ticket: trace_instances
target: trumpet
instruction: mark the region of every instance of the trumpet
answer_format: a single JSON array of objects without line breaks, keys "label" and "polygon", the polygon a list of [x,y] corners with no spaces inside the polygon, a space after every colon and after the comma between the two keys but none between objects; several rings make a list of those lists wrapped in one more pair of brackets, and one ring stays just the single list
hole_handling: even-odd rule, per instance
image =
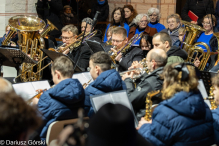
[{"label": "trumpet", "polygon": [[84,89],[94,80],[92,79],[91,79],[86,83],[85,83],[82,85]]},{"label": "trumpet", "polygon": [[147,71],[147,67],[145,68],[138,68],[130,69],[130,70],[119,73],[121,77],[122,76],[125,75],[123,74],[134,72],[133,78],[132,78],[134,81],[142,76],[145,72],[146,69]]}]

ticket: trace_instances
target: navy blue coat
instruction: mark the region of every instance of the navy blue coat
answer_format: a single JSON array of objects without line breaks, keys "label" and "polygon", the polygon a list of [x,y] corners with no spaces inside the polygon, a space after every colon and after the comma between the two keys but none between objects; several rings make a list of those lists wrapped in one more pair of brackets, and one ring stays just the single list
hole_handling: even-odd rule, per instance
[{"label": "navy blue coat", "polygon": [[65,79],[58,84],[53,88],[49,90],[44,92],[41,96],[38,103],[38,108],[41,113],[42,113],[43,119],[45,124],[41,132],[40,136],[43,141],[46,138],[47,130],[50,124],[55,121],[59,120],[63,120],[77,118],[77,114],[78,108],[83,106],[84,100],[85,95],[84,90],[80,82],[76,79]]},{"label": "navy blue coat", "polygon": [[215,109],[217,110],[212,110],[213,120],[214,120],[213,124],[214,128],[215,142],[215,144],[219,145],[219,108]]},{"label": "navy blue coat", "polygon": [[199,92],[186,92],[182,91],[175,94],[171,99],[161,102],[157,108],[155,108],[152,118],[152,124],[145,124],[139,129],[139,133],[145,138],[151,142],[155,146],[204,146],[213,144],[214,142],[213,121],[211,112],[207,105],[204,102],[203,98]]},{"label": "navy blue coat", "polygon": [[[85,90],[85,101],[84,105],[91,109],[90,110],[88,114],[88,116],[91,116],[93,114],[93,110],[90,99],[90,96],[102,94],[115,91],[124,90],[126,89],[126,86],[124,82],[121,78],[118,72],[114,69],[110,70],[108,70],[103,72],[97,77],[95,81],[90,84]],[[87,110],[86,108],[85,110]]]}]

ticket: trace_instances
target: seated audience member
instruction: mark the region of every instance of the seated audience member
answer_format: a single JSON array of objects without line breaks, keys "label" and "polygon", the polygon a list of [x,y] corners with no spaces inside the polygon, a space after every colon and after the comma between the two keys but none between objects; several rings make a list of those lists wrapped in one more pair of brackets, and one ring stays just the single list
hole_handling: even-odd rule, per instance
[{"label": "seated audience member", "polygon": [[[89,64],[89,58],[91,54],[91,53],[90,49],[82,44],[82,46],[76,47],[74,49],[73,45],[69,48],[63,52],[63,54],[67,54],[74,62],[77,62],[77,64],[82,70],[86,70]],[[72,25],[66,25],[66,26],[62,28],[62,40],[66,45],[66,46],[71,44],[72,43],[76,40],[76,37],[78,33],[78,30],[76,26]],[[78,59],[78,63],[77,61]]]},{"label": "seated audience member", "polygon": [[135,128],[133,113],[126,107],[120,104],[116,104],[108,103],[101,107],[90,121],[89,125],[87,146],[151,146],[151,144],[141,137],[138,133]]},{"label": "seated audience member", "polygon": [[[217,38],[213,35],[214,31],[214,26],[218,25],[217,24],[217,21],[215,16],[210,14],[209,14],[205,16],[204,17],[203,21],[202,23],[203,27],[206,31],[201,33],[199,37],[198,37],[196,42],[203,42],[207,44],[208,45],[211,52],[216,52],[214,51],[218,50],[218,43]],[[197,45],[200,46],[202,49],[203,47],[204,52],[207,52],[207,48],[202,45]]]},{"label": "seated audience member", "polygon": [[177,64],[172,64],[165,67],[162,75],[164,79],[162,97],[164,101],[159,104],[155,109],[152,117],[152,121],[146,121],[143,117],[138,126],[139,132],[144,138],[150,142],[155,146],[168,145],[178,145],[195,146],[193,145],[203,146],[212,145],[214,142],[214,136],[213,121],[211,112],[208,106],[204,101],[202,96],[197,88],[198,86],[198,81],[195,70],[193,66],[182,63],[175,63]]},{"label": "seated audience member", "polygon": [[181,47],[181,46],[183,43],[184,37],[186,32],[185,27],[180,27],[178,31],[179,35],[179,40],[178,40],[172,45],[174,46]]},{"label": "seated audience member", "polygon": [[152,43],[152,37],[147,34],[145,35],[143,35],[140,42],[140,47],[143,51],[143,56],[146,57],[148,52],[153,48]]},{"label": "seated audience member", "polygon": [[97,95],[101,94],[115,91],[122,90],[126,89],[125,83],[122,80],[119,73],[114,69],[111,69],[111,59],[109,55],[105,52],[101,51],[91,55],[89,63],[89,70],[92,77],[94,81],[85,89],[85,95],[86,93],[85,100],[85,106],[91,107],[90,111],[88,114],[90,117],[93,113],[93,109],[90,100],[90,96]]},{"label": "seated audience member", "polygon": [[[161,49],[152,49],[152,50],[148,52],[147,56],[146,61],[147,66],[150,73],[150,74],[145,73],[141,78],[140,76],[140,83],[137,84],[136,89],[132,79],[133,77],[133,73],[129,74],[128,73],[124,75],[123,75],[122,79],[126,82],[128,96],[133,107],[137,118],[138,120],[145,115],[145,102],[147,93],[149,93],[151,91],[157,90],[161,90],[163,82],[159,77],[163,70],[163,68],[166,64],[167,60],[167,56],[165,51]],[[156,96],[152,98],[153,104],[157,104],[163,100],[157,96]]]},{"label": "seated audience member", "polygon": [[[214,14],[214,10],[213,1],[211,0],[187,0],[182,10],[181,14],[182,20],[184,20],[190,22],[194,24],[197,24],[201,26],[202,21],[203,17],[207,14]],[[196,15],[198,16],[198,20],[197,22],[192,20],[191,19],[188,15],[188,12],[191,11]]]},{"label": "seated audience member", "polygon": [[[128,33],[129,31],[129,26],[125,21],[125,15],[123,9],[120,7],[118,7],[114,9],[111,16],[112,16],[111,21],[110,25],[109,23],[106,29],[104,37],[104,41],[102,42],[106,42],[107,40],[107,36],[106,36],[107,34],[106,33],[109,27],[112,26],[117,26],[124,27]],[[128,34],[127,35],[128,37]]]},{"label": "seated audience member", "polygon": [[52,72],[53,80],[55,87],[52,88],[42,94],[38,102],[38,108],[41,113],[45,124],[40,134],[41,140],[45,140],[47,132],[47,130],[50,124],[55,121],[62,120],[77,118],[77,114],[78,108],[83,107],[83,106],[85,95],[83,87],[77,79],[72,79],[72,76],[74,72],[72,63],[67,57],[63,56],[62,56],[58,58],[57,58],[52,65],[51,72]]},{"label": "seated audience member", "polygon": [[[84,31],[87,33],[90,33],[91,32],[91,28],[93,32],[94,28],[93,30],[92,28],[93,20],[92,19],[87,17],[88,18],[84,18],[82,21],[81,26],[81,32],[85,32]],[[98,42],[102,42],[102,32],[99,30],[97,30],[97,32],[94,36],[89,39],[90,40],[94,40]],[[86,24],[87,24],[87,28],[86,28]],[[86,29],[85,31],[85,27]]]},{"label": "seated audience member", "polygon": [[6,92],[9,93],[14,92],[14,90],[11,83],[7,80],[1,77],[0,78],[0,93]]},{"label": "seated audience member", "polygon": [[74,14],[72,12],[72,7],[68,5],[65,5],[63,9],[64,9],[64,13],[60,15],[62,22],[64,25],[73,24],[77,24],[77,19],[75,15],[74,17]]},{"label": "seated audience member", "polygon": [[161,32],[165,32],[169,34],[171,38],[172,42],[171,46],[172,45],[178,40],[179,40],[179,35],[178,30],[181,26],[180,21],[180,19],[177,14],[172,14],[168,16],[167,19],[168,28],[161,31]]},{"label": "seated audience member", "polygon": [[147,13],[150,18],[150,23],[147,25],[152,28],[156,28],[157,30],[157,32],[159,32],[164,29],[165,29],[165,26],[163,24],[159,23],[159,21],[161,17],[161,15],[159,9],[155,8],[151,8],[147,11],[149,12]]},{"label": "seated audience member", "polygon": [[137,15],[137,11],[132,7],[134,6],[127,4],[129,5],[124,5],[123,9],[125,13],[125,22],[129,25]]},{"label": "seated audience member", "polygon": [[184,60],[186,60],[188,56],[187,52],[185,50],[178,48],[180,47],[172,46],[172,41],[170,37],[167,33],[163,32],[161,32],[156,34],[153,37],[152,41],[154,48],[154,49],[159,48],[164,50],[167,54],[168,59],[167,60],[167,65],[178,62],[184,62]]},{"label": "seated audience member", "polygon": [[[140,48],[136,47],[134,47],[129,49],[132,49],[125,54],[120,52],[116,57],[115,60],[118,66],[118,70],[121,71],[123,71],[128,70],[128,69],[131,65],[133,61],[141,61],[143,58],[143,52]],[[122,48],[128,42],[128,38],[126,36],[127,33],[125,29],[121,27],[116,27],[118,28],[113,29],[112,34],[112,46],[116,46],[116,48],[114,49],[112,49],[114,53],[118,53],[118,50]]]},{"label": "seated audience member", "polygon": [[103,45],[106,52],[109,52],[112,47],[113,47],[112,44],[112,32],[115,27],[116,29],[116,26],[113,26],[109,27],[109,28],[107,32],[107,41],[104,43],[103,41],[102,44]]},{"label": "seated audience member", "polygon": [[[1,145],[8,145],[5,140],[9,141],[18,142],[15,144],[16,143],[11,144],[10,142],[10,145],[24,145],[28,144],[28,140],[32,133],[41,125],[42,121],[40,117],[38,117],[38,115],[37,110],[30,106],[19,96],[13,93],[1,93],[0,96],[0,106],[1,104],[0,111],[1,116],[0,121],[0,137],[1,141],[5,142],[5,144],[1,142]],[[27,142],[26,143],[26,144],[23,143]]]},{"label": "seated audience member", "polygon": [[[219,138],[218,140],[219,132],[219,108],[218,108],[214,110],[212,110],[212,112],[214,123],[213,122],[214,130],[215,144],[219,145]],[[219,105],[219,75],[217,74],[212,80],[212,84],[214,88],[213,95],[214,93],[214,100],[217,106]]]},{"label": "seated audience member", "polygon": [[[143,34],[147,34],[152,37],[153,35],[157,33],[157,32],[156,28],[152,28],[148,26],[148,24],[150,21],[150,19],[148,15],[146,14],[138,14],[134,19],[132,23],[134,23],[136,26],[131,27],[128,35],[128,36],[129,41],[135,34],[139,34],[143,32]],[[140,41],[140,39],[134,44],[139,45]]]}]

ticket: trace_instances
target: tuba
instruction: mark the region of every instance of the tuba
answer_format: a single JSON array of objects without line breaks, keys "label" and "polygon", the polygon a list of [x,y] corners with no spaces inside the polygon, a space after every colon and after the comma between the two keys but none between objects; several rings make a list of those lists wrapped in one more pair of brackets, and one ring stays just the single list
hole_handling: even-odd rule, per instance
[{"label": "tuba", "polygon": [[55,29],[58,30],[58,28],[47,19],[47,24],[43,31],[40,33],[41,37],[43,37],[43,38],[47,36],[49,34],[47,33]]},{"label": "tuba", "polygon": [[[37,60],[35,61],[41,60],[43,56],[43,52],[39,49],[43,49],[45,45],[44,43],[44,39],[42,38],[38,32],[41,29],[45,27],[45,22],[41,19],[37,17],[33,16],[29,16],[19,15],[17,16],[11,17],[9,20],[9,25],[14,28],[18,30],[18,41],[19,49],[26,54],[32,59]],[[42,78],[42,74],[40,72],[36,74],[34,73],[41,69],[42,65],[42,61],[34,67],[32,67],[32,65],[28,63],[24,63],[22,64],[22,68],[21,70],[22,74],[20,78],[22,82],[35,81],[39,80]]]},{"label": "tuba", "polygon": [[205,29],[199,26],[186,21],[181,20],[181,21],[185,26],[186,32],[185,37],[185,41],[183,43],[183,49],[187,52],[188,52],[190,48],[191,48],[194,43],[194,42],[197,37],[201,32],[206,31]]},{"label": "tuba", "polygon": [[[11,40],[10,42],[11,37],[16,33],[16,29],[10,26],[10,32],[9,30],[8,34],[6,34],[3,40],[2,45],[7,46],[12,42]],[[14,43],[15,42],[13,42],[13,43]]]}]

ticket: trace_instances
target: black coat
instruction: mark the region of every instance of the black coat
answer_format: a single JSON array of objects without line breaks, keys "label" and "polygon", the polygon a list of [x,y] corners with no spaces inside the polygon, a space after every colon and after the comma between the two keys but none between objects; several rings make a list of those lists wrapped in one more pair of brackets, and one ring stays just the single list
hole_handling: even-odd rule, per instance
[{"label": "black coat", "polygon": [[214,10],[213,1],[211,0],[187,0],[182,10],[182,11],[181,15],[182,19],[183,20],[191,22],[192,21],[188,15],[189,10],[190,10],[199,17],[198,20],[198,25],[201,25],[203,17],[208,14],[214,14]]},{"label": "black coat", "polygon": [[136,47],[133,47],[131,51],[127,53],[123,58],[122,56],[122,60],[118,63],[119,65],[119,71],[124,71],[128,70],[128,69],[131,65],[133,62],[134,61],[140,61],[142,60],[144,56],[143,57],[143,52],[140,48]]},{"label": "black coat", "polygon": [[181,48],[176,46],[172,46],[167,52],[167,55],[168,57],[173,56],[178,56],[182,58],[184,60],[185,60],[189,57],[188,56],[187,52],[183,49],[181,49]]},{"label": "black coat", "polygon": [[109,9],[108,0],[105,0],[105,3],[102,5],[101,5],[97,2],[93,5],[91,13],[91,18],[94,18],[96,11],[102,12],[98,15],[98,16],[97,20],[101,22],[105,22],[107,19],[109,15]]},{"label": "black coat", "polygon": [[[163,69],[163,67],[160,67],[155,70],[149,75],[145,74],[140,78],[140,82],[137,86],[136,89],[133,82],[131,78],[129,78],[125,79],[125,81],[127,89],[128,97],[134,109],[137,118],[139,121],[141,117],[145,115],[145,102],[147,94],[148,93],[152,91],[159,90],[162,88],[163,80],[161,80],[159,74],[162,73]],[[161,102],[162,100],[159,95],[153,97],[152,100],[153,104],[157,104]]]},{"label": "black coat", "polygon": [[56,38],[58,38],[61,34],[61,30],[63,26],[62,21],[61,23],[60,12],[64,10],[63,9],[62,0],[52,0],[48,2],[48,1],[43,0],[42,2],[39,0],[38,0],[37,5],[37,12],[40,18],[44,20],[46,23],[46,19],[47,19],[56,26],[59,30],[54,30],[48,33],[51,35],[55,37]]}]

